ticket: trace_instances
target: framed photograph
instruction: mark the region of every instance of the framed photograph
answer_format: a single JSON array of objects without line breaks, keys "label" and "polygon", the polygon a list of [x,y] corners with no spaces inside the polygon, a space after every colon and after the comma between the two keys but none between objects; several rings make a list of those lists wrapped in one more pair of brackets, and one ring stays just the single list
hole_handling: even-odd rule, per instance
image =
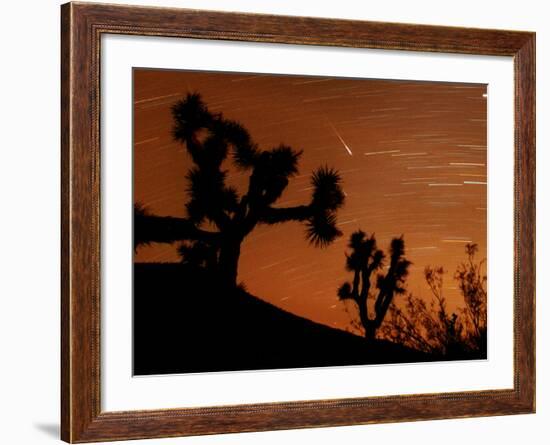
[{"label": "framed photograph", "polygon": [[532,413],[535,409],[535,33],[96,4],[68,3],[62,6],[62,418],[61,439],[72,443],[447,418]]}]

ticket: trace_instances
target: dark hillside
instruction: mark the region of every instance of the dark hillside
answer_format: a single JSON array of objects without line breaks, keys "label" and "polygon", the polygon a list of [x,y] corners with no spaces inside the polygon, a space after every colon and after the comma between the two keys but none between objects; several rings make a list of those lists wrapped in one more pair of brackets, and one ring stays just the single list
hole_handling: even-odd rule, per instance
[{"label": "dark hillside", "polygon": [[363,338],[338,329],[332,328],[289,313],[240,290],[231,295],[218,293],[213,284],[207,287],[203,283],[210,282],[201,270],[173,263],[136,263],[134,270],[134,374],[139,375],[214,371],[251,370],[281,368],[294,368],[430,361],[435,358],[408,348],[385,341],[366,342]]}]

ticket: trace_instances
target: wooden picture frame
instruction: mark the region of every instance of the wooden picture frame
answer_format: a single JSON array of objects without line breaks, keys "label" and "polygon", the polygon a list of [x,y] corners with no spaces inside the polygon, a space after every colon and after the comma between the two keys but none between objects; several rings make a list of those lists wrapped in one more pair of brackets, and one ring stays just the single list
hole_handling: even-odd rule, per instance
[{"label": "wooden picture frame", "polygon": [[[309,18],[83,3],[68,3],[61,7],[61,86],[62,205],[61,286],[61,438],[71,443],[329,426],[530,413],[535,412],[535,33],[523,32]],[[514,57],[515,80],[514,313],[514,389],[324,400],[125,412],[102,412],[100,401],[100,204],[100,39],[103,34],[119,34],[278,43],[506,56]]]}]

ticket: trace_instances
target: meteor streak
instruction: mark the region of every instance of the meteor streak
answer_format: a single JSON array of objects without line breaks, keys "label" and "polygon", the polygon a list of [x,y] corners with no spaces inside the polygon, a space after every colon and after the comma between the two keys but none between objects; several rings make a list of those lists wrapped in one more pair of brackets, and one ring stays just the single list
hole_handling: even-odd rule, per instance
[{"label": "meteor streak", "polygon": [[333,130],[335,134],[342,143],[344,147],[347,151],[350,156],[353,156],[353,152],[345,142],[332,123],[329,122],[329,124]]}]

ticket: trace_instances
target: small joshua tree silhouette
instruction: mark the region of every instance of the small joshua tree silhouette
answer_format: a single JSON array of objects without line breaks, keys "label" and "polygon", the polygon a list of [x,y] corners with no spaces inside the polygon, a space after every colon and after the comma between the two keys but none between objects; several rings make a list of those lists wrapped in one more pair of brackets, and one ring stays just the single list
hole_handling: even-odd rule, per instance
[{"label": "small joshua tree silhouette", "polygon": [[403,237],[392,239],[390,247],[390,262],[386,274],[378,273],[376,285],[378,292],[375,299],[373,316],[369,316],[369,298],[374,298],[371,294],[371,276],[383,267],[384,253],[377,248],[375,235],[368,237],[365,232],[358,230],[351,235],[348,246],[352,252],[346,255],[346,269],[354,274],[352,283],[346,282],[339,288],[338,293],[340,300],[345,301],[350,300],[354,302],[359,313],[359,318],[366,338],[370,340],[376,338],[376,332],[380,327],[393,299],[395,294],[402,294],[406,291],[403,286],[411,263],[404,258],[405,248]]}]

